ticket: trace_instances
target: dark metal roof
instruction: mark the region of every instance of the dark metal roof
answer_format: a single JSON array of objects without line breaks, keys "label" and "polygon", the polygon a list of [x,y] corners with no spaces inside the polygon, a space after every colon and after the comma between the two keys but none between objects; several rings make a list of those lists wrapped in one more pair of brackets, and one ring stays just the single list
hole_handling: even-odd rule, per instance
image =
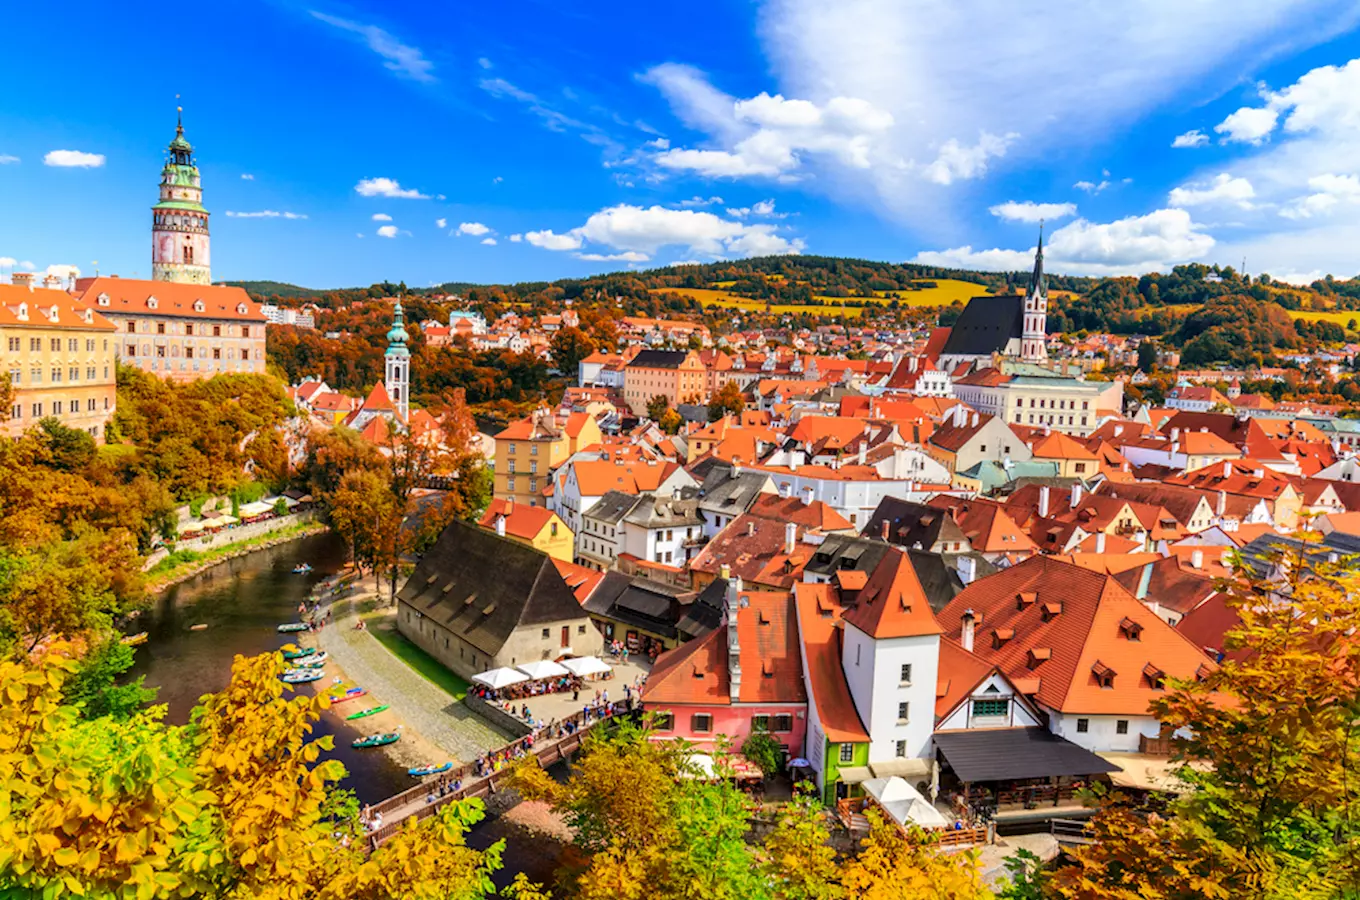
[{"label": "dark metal roof", "polygon": [[1063,776],[1091,775],[1122,770],[1118,766],[1042,728],[1032,727],[935,732],[934,738],[936,749],[961,781],[971,783]]},{"label": "dark metal roof", "polygon": [[628,367],[669,368],[678,368],[688,355],[686,351],[642,350],[628,363]]},{"label": "dark metal roof", "polygon": [[592,614],[658,635],[671,638],[676,636],[676,621],[679,615],[680,604],[677,597],[687,589],[641,579],[636,579],[616,571],[610,571],[586,601],[585,609]]},{"label": "dark metal roof", "polygon": [[872,573],[892,548],[884,542],[843,535],[829,535],[818,548],[805,566],[804,571],[828,577],[843,569]]},{"label": "dark metal roof", "polygon": [[941,355],[984,355],[1004,351],[1009,340],[1021,338],[1023,325],[1023,296],[1013,295],[996,297],[976,297],[971,299],[953,327]]},{"label": "dark metal roof", "polygon": [[454,521],[445,528],[434,545],[421,559],[397,597],[435,623],[453,632],[490,657],[496,655],[517,627],[585,619],[583,610],[551,559],[539,551],[464,522]]},{"label": "dark metal roof", "polygon": [[610,524],[618,524],[623,518],[640,500],[639,496],[618,491],[612,490],[606,493],[582,515],[587,518]]},{"label": "dark metal roof", "polygon": [[937,612],[944,608],[956,596],[964,590],[964,586],[954,568],[947,564],[945,557],[939,554],[914,549],[907,551],[909,559],[933,611]]},{"label": "dark metal roof", "polygon": [[895,497],[887,496],[882,499],[860,533],[867,539],[884,539],[884,523],[888,524],[886,542],[909,548],[915,546],[928,550],[938,541],[967,545],[968,539],[949,511]]},{"label": "dark metal roof", "polygon": [[728,580],[721,578],[716,578],[691,602],[676,626],[680,632],[693,638],[700,637],[717,628],[723,622],[724,606],[728,585]]}]

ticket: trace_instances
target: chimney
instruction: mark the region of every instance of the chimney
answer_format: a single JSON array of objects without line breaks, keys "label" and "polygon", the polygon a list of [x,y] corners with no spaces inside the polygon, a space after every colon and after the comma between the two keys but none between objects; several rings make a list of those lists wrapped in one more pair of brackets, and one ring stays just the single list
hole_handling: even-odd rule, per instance
[{"label": "chimney", "polygon": [[1180,430],[1178,427],[1173,427],[1170,432],[1170,438],[1173,444],[1178,441]]},{"label": "chimney", "polygon": [[749,521],[747,528],[747,536],[754,536],[756,532],[756,525],[755,521]]},{"label": "chimney", "polygon": [[501,537],[506,537],[506,516],[502,514],[496,517],[495,524],[496,534]]},{"label": "chimney", "polygon": [[505,500],[504,509],[504,515],[508,516],[514,513],[514,504],[515,502],[513,497],[510,497]]},{"label": "chimney", "polygon": [[1195,569],[1203,569],[1203,551],[1197,548],[1192,551],[1191,556],[1191,566]]},{"label": "chimney", "polygon": [[867,440],[861,440],[859,445],[857,457],[857,464],[861,466],[866,465],[867,459]]},{"label": "chimney", "polygon": [[1102,554],[1106,552],[1106,535],[1103,531],[1096,534],[1095,552],[1098,554]]},{"label": "chimney", "polygon": [[975,615],[972,608],[967,608],[963,613],[961,617],[961,635],[960,642],[964,650],[972,652],[974,645],[975,621]]},{"label": "chimney", "polygon": [[961,582],[965,587],[972,583],[976,578],[976,559],[970,556],[960,556],[958,559],[958,566],[957,571]]},{"label": "chimney", "polygon": [[787,482],[782,482],[778,484],[778,496],[782,499],[787,499],[790,495],[790,484]]},{"label": "chimney", "polygon": [[787,522],[785,526],[784,554],[790,556],[795,552],[797,541],[797,525],[793,522]]},{"label": "chimney", "polygon": [[1038,514],[1040,518],[1047,518],[1049,513],[1050,491],[1049,486],[1045,485],[1040,487],[1039,496]]},{"label": "chimney", "polygon": [[1223,463],[1222,478],[1227,479],[1231,477],[1233,468],[1231,461],[1225,460]]},{"label": "chimney", "polygon": [[976,428],[979,423],[979,416],[977,412],[973,412],[971,419],[971,427]]},{"label": "chimney", "polygon": [[803,453],[801,451],[793,450],[795,451],[790,451],[788,464],[791,472],[796,472],[800,464]]},{"label": "chimney", "polygon": [[881,521],[881,537],[883,541],[888,542],[890,533],[890,521],[886,518]]},{"label": "chimney", "polygon": [[728,651],[728,663],[731,701],[735,703],[739,700],[741,683],[740,648],[738,629],[738,611],[740,607],[741,578],[736,578],[728,581],[726,618]]},{"label": "chimney", "polygon": [[1083,494],[1083,485],[1079,482],[1071,486],[1071,494],[1070,505],[1074,511],[1080,504]]},{"label": "chimney", "polygon": [[11,283],[16,286],[26,286],[32,289],[33,285],[34,273],[30,272],[13,272],[11,275]]},{"label": "chimney", "polygon": [[918,365],[918,358],[914,356],[909,358],[909,372],[914,373],[917,371]]},{"label": "chimney", "polygon": [[1226,509],[1226,491],[1220,490],[1218,493],[1216,508],[1216,515],[1221,518],[1225,515]]},{"label": "chimney", "polygon": [[814,491],[813,487],[809,485],[804,487],[801,492],[802,505],[809,506],[812,504],[814,496]]}]

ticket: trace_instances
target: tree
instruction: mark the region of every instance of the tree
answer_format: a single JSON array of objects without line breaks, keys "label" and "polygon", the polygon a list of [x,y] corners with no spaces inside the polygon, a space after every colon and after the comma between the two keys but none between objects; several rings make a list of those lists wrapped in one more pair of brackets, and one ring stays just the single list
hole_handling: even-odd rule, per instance
[{"label": "tree", "polygon": [[[1095,820],[1100,842],[1079,852],[1075,864],[1055,874],[1056,891],[1063,897],[1118,897],[1144,889],[1148,897],[1212,896],[1210,884],[1220,885],[1220,896],[1344,896],[1360,890],[1360,874],[1354,854],[1360,785],[1352,775],[1360,759],[1353,733],[1360,718],[1360,643],[1353,638],[1360,626],[1360,611],[1347,594],[1356,587],[1353,567],[1325,562],[1306,544],[1268,559],[1269,574],[1259,575],[1239,563],[1235,578],[1223,580],[1218,589],[1240,622],[1228,633],[1225,660],[1198,680],[1175,682],[1153,708],[1158,719],[1175,733],[1174,753],[1182,765],[1177,776],[1192,788],[1169,806],[1166,818],[1140,817],[1111,802]],[[1189,765],[1196,760],[1211,760],[1211,767]]]},{"label": "tree", "polygon": [[327,499],[331,524],[346,542],[356,565],[376,573],[395,561],[396,533],[400,527],[403,511],[387,483],[375,472],[357,469],[342,476],[339,486]]},{"label": "tree", "polygon": [[683,419],[677,411],[672,409],[667,409],[656,424],[667,434],[676,434],[683,425]]},{"label": "tree", "polygon": [[597,345],[591,337],[577,327],[564,327],[554,333],[549,343],[550,352],[556,368],[570,378],[575,379],[581,361],[595,352]]},{"label": "tree", "polygon": [[814,791],[796,790],[792,801],[780,809],[775,827],[765,842],[763,869],[772,886],[774,895],[781,900],[839,900],[846,895],[840,883],[840,870],[825,821],[825,813]]},{"label": "tree", "polygon": [[156,698],[158,690],[144,687],[145,675],[139,675],[129,683],[119,684],[117,679],[131,668],[135,660],[134,648],[124,644],[115,635],[108,635],[90,648],[77,666],[64,686],[63,703],[78,708],[83,718],[92,719],[109,716],[117,720],[127,720]]},{"label": "tree", "polygon": [[647,417],[654,421],[660,422],[670,408],[670,400],[664,395],[656,395],[647,402]]},{"label": "tree", "polygon": [[1137,350],[1137,368],[1145,373],[1150,374],[1154,371],[1157,360],[1157,346],[1151,341],[1145,340],[1139,343]]},{"label": "tree", "polygon": [[874,809],[865,812],[870,824],[870,831],[857,856],[843,867],[841,881],[849,898],[856,900],[933,900],[938,897],[953,900],[990,900],[994,896],[985,885],[976,863],[976,851],[947,854],[938,852],[930,835],[913,826],[904,833],[895,823],[886,820]]},{"label": "tree", "polygon": [[730,414],[738,417],[745,408],[745,398],[736,382],[728,381],[713,395],[708,407],[708,416],[710,422],[716,421]]},{"label": "tree", "polygon": [[754,730],[742,745],[741,750],[742,755],[760,768],[763,775],[768,779],[783,769],[783,746],[766,730]]}]

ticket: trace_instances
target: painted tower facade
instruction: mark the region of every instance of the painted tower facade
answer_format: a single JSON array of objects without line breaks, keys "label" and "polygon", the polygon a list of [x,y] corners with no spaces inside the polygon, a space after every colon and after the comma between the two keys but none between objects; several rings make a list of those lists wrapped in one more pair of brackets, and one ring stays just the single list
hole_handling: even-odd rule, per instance
[{"label": "painted tower facade", "polygon": [[177,125],[176,138],[169,144],[167,160],[162,172],[159,201],[153,208],[153,244],[152,279],[158,281],[197,284],[211,284],[210,262],[209,214],[202,204],[202,190],[199,170],[193,161],[193,148],[185,138],[181,118]]},{"label": "painted tower facade", "polygon": [[1025,297],[1020,359],[1032,362],[1042,362],[1047,360],[1046,341],[1047,292],[1043,268],[1043,234],[1041,225],[1034,269]]},{"label": "painted tower facade", "polygon": [[399,420],[404,423],[408,420],[409,401],[410,352],[407,346],[408,335],[404,325],[403,310],[399,300],[395,303],[393,324],[387,335],[389,344],[385,352],[385,373],[384,386],[396,410]]}]

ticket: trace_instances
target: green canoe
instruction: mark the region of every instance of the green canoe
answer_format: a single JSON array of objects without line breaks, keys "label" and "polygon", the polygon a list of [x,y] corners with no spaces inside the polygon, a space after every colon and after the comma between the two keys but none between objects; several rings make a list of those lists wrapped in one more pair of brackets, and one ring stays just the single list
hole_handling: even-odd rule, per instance
[{"label": "green canoe", "polygon": [[281,651],[285,660],[293,660],[313,655],[316,651],[312,648],[298,648],[300,649],[286,650]]},{"label": "green canoe", "polygon": [[356,740],[352,742],[352,747],[358,749],[378,747],[393,743],[400,739],[399,733],[386,733],[374,735]]},{"label": "green canoe", "polygon": [[352,720],[362,718],[382,712],[390,708],[388,704],[375,707],[360,711],[346,716],[346,720]]},{"label": "green canoe", "polygon": [[310,626],[306,623],[285,623],[277,626],[277,632],[282,633],[288,633],[299,632],[308,630]]}]

